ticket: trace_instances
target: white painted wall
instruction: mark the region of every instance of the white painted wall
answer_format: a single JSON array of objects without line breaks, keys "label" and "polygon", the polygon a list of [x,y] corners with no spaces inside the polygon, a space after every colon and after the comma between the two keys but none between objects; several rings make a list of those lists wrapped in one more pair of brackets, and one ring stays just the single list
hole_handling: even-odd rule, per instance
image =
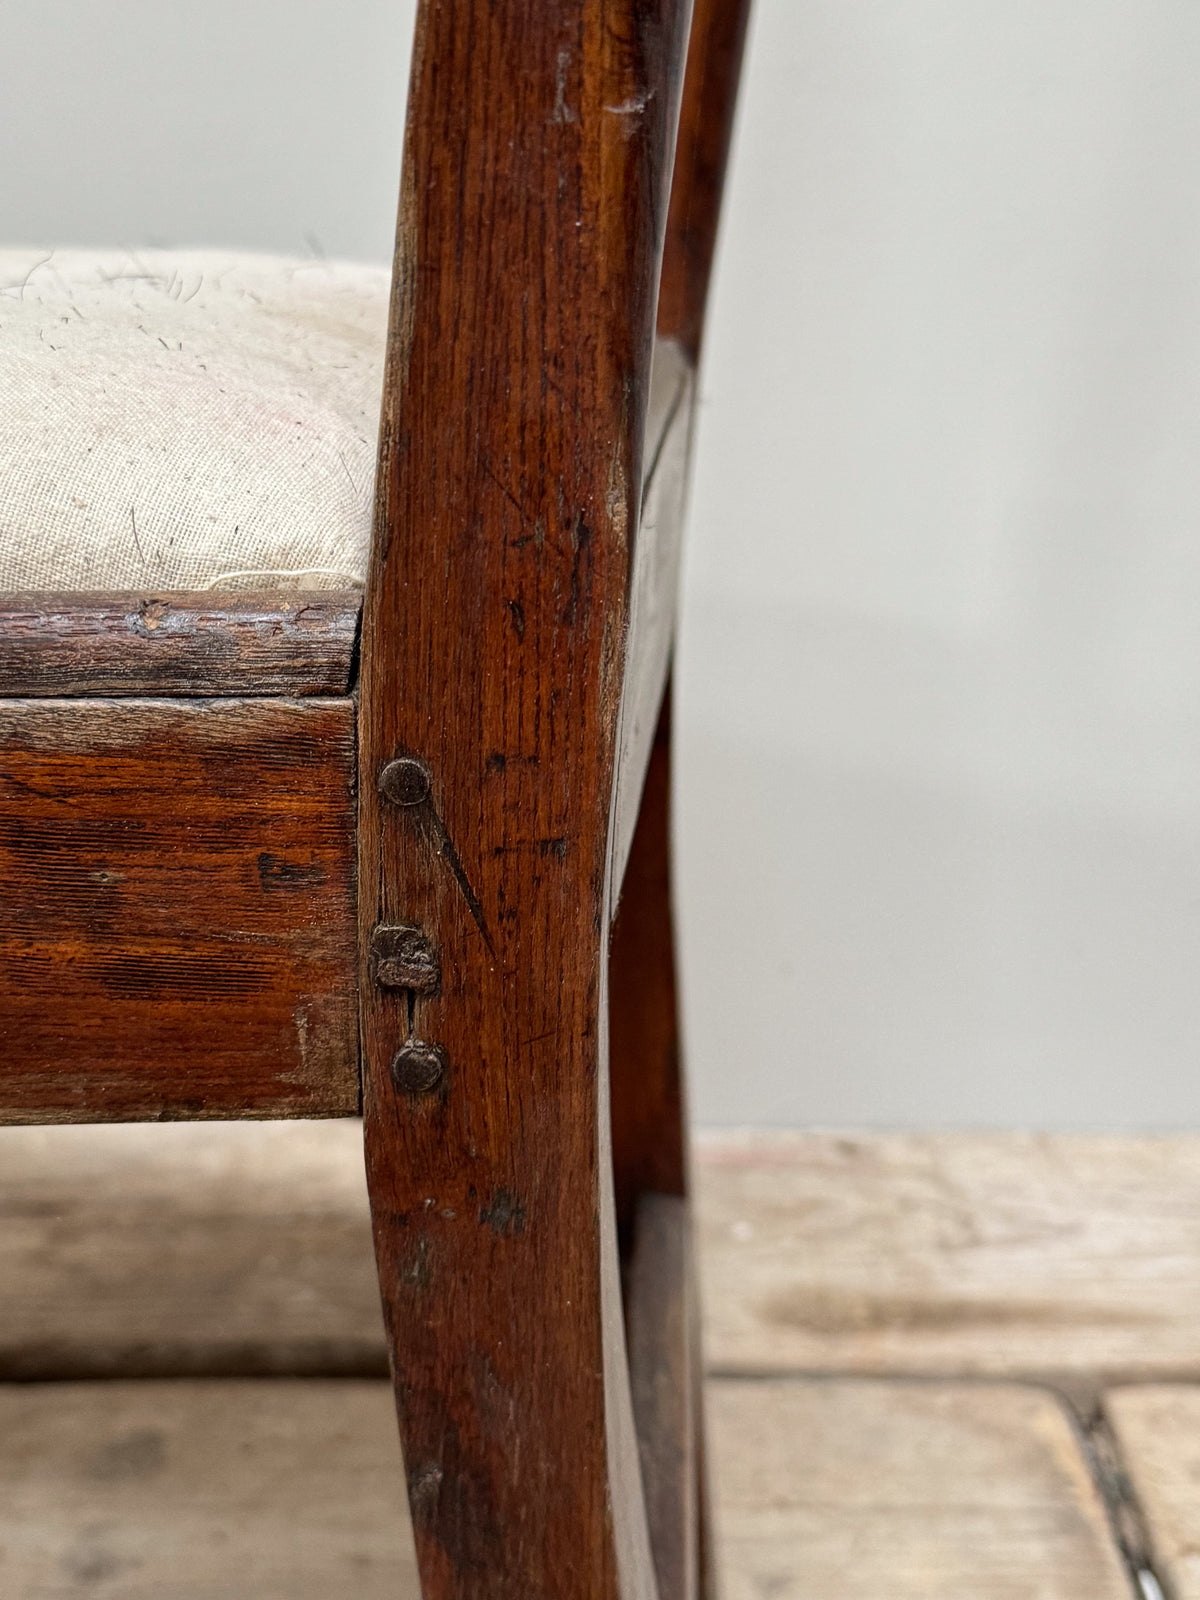
[{"label": "white painted wall", "polygon": [[0,235],[7,244],[230,245],[240,248],[382,260],[391,256],[414,0],[34,0],[0,0]]},{"label": "white painted wall", "polygon": [[[680,882],[695,1109],[702,1121],[856,1124],[1187,1125],[1200,1119],[1200,8],[1193,0],[758,0],[708,357],[681,651]],[[0,238],[12,243],[204,243],[384,258],[390,248],[410,5],[396,0],[37,0],[0,0]]]}]

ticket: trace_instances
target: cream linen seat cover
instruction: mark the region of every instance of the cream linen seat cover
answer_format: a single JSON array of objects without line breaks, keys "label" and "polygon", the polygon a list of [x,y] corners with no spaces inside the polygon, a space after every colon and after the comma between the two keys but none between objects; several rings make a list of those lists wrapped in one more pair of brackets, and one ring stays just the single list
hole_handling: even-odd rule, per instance
[{"label": "cream linen seat cover", "polygon": [[0,249],[0,592],[343,587],[363,582],[368,548],[390,272],[384,267],[211,252],[97,252]]}]

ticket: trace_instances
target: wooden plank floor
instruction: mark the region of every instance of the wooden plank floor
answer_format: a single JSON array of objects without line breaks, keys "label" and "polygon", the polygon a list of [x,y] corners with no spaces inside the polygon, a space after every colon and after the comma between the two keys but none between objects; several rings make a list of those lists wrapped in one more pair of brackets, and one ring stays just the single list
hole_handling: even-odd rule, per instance
[{"label": "wooden plank floor", "polygon": [[1131,1590],[1079,1437],[1063,1407],[1046,1391],[1014,1385],[855,1380],[774,1380],[758,1383],[725,1379],[709,1386],[725,1600],[1013,1600],[1129,1600]]},{"label": "wooden plank floor", "polygon": [[99,1382],[0,1386],[0,1594],[17,1600],[235,1600],[416,1600],[415,1559],[403,1499],[400,1451],[386,1382],[284,1379]]},{"label": "wooden plank floor", "polygon": [[[388,1385],[382,1380],[203,1380],[191,1379],[0,1386],[0,1594],[46,1600],[227,1600],[417,1600],[411,1538],[400,1500],[401,1473]],[[855,1600],[918,1595],[938,1600],[1129,1600],[1129,1589],[1070,1421],[1051,1396],[1015,1386],[717,1380],[709,1387],[726,1600]]]},{"label": "wooden plank floor", "polygon": [[[1104,1384],[1200,1378],[1200,1139],[929,1135],[848,1137],[802,1134],[701,1141],[697,1169],[707,1359],[723,1375],[789,1372],[1038,1378],[1086,1398]],[[0,1129],[0,1282],[20,1289],[0,1298],[0,1376],[253,1370],[371,1375],[387,1371],[372,1264],[359,1128],[350,1122]]]},{"label": "wooden plank floor", "polygon": [[709,1360],[719,1370],[733,1372],[788,1370],[1039,1378],[1085,1398],[1103,1385],[1168,1377],[1200,1379],[1200,1138],[985,1135],[887,1135],[855,1138],[792,1134],[706,1143],[699,1165]]},{"label": "wooden plank floor", "polygon": [[1200,1387],[1181,1385],[1154,1385],[1118,1389],[1105,1396],[1105,1409],[1134,1497],[1143,1511],[1149,1556],[1171,1600],[1200,1600]]},{"label": "wooden plank floor", "polygon": [[[726,1600],[1127,1600],[1137,1595],[1200,1598],[1200,1139],[779,1135],[704,1142],[698,1172],[719,1548]],[[0,1377],[56,1380],[0,1383],[0,1595],[18,1600],[170,1600],[416,1596],[383,1361],[355,1124],[218,1125],[0,1130]]]}]

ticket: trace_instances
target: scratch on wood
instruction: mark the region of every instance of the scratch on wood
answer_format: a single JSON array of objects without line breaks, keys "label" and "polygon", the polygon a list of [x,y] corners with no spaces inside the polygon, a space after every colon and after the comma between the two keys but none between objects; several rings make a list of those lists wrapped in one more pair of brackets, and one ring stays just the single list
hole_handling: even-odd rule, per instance
[{"label": "scratch on wood", "polygon": [[624,551],[628,551],[628,486],[623,457],[618,447],[610,460],[609,483],[606,495],[606,507],[613,536],[618,548]]},{"label": "scratch on wood", "polygon": [[427,799],[419,805],[405,808],[407,813],[412,815],[422,835],[447,863],[458,885],[474,921],[493,960],[498,956],[488,928],[482,905],[469,880],[465,868],[441,817],[431,799]]},{"label": "scratch on wood", "polygon": [[584,595],[585,609],[590,595],[590,571],[592,531],[585,519],[584,514],[579,512],[572,530],[572,561],[569,584],[569,597],[563,616],[563,624],[570,625],[575,623],[582,590],[586,584],[589,593]]},{"label": "scratch on wood", "polygon": [[555,84],[555,104],[550,121],[554,124],[564,125],[577,122],[577,116],[566,104],[566,89],[571,55],[570,48],[564,47],[558,51],[556,61]]}]

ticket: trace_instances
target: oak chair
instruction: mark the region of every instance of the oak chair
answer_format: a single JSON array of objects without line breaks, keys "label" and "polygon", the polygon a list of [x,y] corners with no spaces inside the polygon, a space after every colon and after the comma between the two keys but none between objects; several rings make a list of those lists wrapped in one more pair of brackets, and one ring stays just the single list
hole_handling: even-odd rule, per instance
[{"label": "oak chair", "polygon": [[[4,256],[0,318],[0,589],[0,658],[0,1121],[362,1116],[380,1283],[422,1580],[426,1600],[674,1600],[710,1593],[668,882],[668,680],[677,561],[704,310],[747,8],[736,1],[648,0],[422,0],[414,52],[380,418],[376,409],[387,283],[369,270],[240,258]],[[376,423],[373,530],[364,588],[353,582],[366,544]]]}]

